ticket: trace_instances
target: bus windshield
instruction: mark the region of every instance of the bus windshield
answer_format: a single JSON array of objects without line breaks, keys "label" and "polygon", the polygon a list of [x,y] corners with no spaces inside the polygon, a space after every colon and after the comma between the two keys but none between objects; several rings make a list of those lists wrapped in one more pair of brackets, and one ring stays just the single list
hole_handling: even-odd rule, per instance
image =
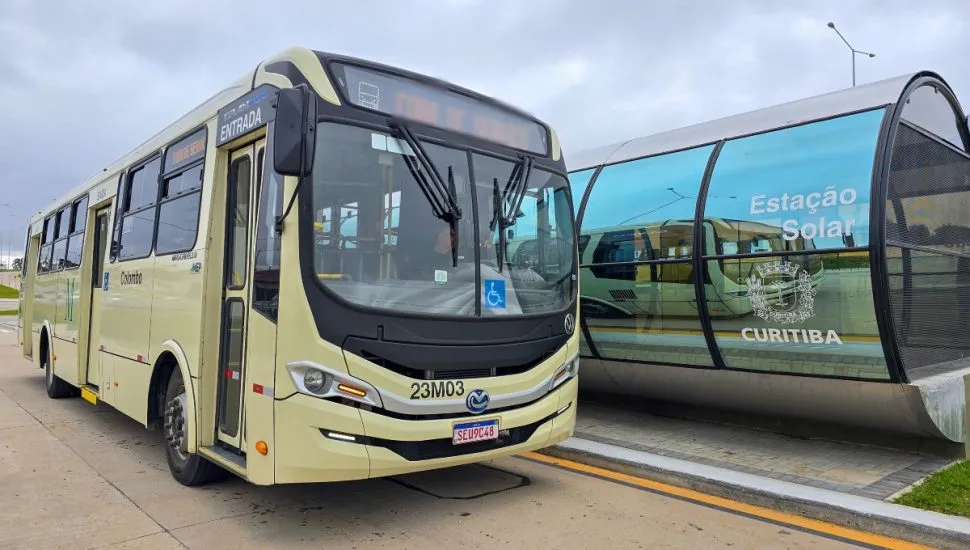
[{"label": "bus windshield", "polygon": [[[454,224],[436,216],[414,168],[419,164],[406,162],[415,152],[391,130],[379,131],[324,121],[318,126],[312,190],[314,250],[312,257],[314,271],[324,286],[345,300],[358,305],[411,313],[477,316],[476,299],[480,297],[480,316],[556,312],[570,304],[575,290],[573,219],[565,177],[538,169],[532,170],[517,212],[512,212],[505,223],[496,223],[517,193],[505,192],[510,180],[521,182],[526,178],[514,179],[515,162],[421,141],[420,146],[455,198],[462,216]],[[476,277],[476,264],[480,271],[480,283]]]}]

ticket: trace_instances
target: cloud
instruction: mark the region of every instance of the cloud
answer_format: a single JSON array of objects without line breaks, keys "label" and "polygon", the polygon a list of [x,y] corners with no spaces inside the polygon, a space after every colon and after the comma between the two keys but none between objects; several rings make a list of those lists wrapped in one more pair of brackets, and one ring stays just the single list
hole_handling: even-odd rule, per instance
[{"label": "cloud", "polygon": [[391,2],[372,0],[350,2],[183,0],[150,3],[109,0],[98,2],[6,0],[0,8],[0,103],[0,170],[3,174],[0,214],[0,246],[12,232],[22,240],[24,217],[121,156],[266,57],[293,44],[342,53],[409,68],[479,90],[527,109],[555,126],[568,155],[584,149],[851,86],[851,52],[825,24],[833,20],[856,48],[877,53],[875,58],[858,57],[856,71],[860,83],[923,69],[937,69],[966,101],[970,90],[964,52],[970,51],[970,13],[963,0],[916,3],[756,1],[562,0],[464,0]]}]

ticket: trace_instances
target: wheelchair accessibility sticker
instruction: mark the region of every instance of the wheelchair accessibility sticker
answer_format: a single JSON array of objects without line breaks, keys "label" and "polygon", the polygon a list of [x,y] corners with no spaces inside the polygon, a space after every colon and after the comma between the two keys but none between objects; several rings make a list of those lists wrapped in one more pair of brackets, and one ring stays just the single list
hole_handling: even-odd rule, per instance
[{"label": "wheelchair accessibility sticker", "polygon": [[486,308],[494,309],[499,308],[505,309],[506,305],[506,301],[505,280],[500,279],[496,280],[485,279],[484,281],[483,296],[483,302]]}]

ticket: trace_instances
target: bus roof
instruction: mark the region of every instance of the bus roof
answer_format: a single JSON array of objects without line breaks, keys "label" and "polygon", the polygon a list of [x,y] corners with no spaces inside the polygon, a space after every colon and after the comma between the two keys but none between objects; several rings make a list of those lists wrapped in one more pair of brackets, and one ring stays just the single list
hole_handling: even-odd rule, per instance
[{"label": "bus roof", "polygon": [[[429,82],[492,104],[506,110],[531,119],[548,128],[551,135],[550,151],[555,157],[559,150],[558,137],[553,129],[527,112],[496,99],[441,79],[402,69],[347,56],[316,51],[301,47],[293,47],[262,61],[258,65],[135,148],[100,171],[86,178],[84,182],[64,193],[31,216],[28,226],[33,226],[72,200],[82,195],[106,180],[117,177],[124,168],[147,157],[175,139],[200,126],[217,114],[218,110],[231,101],[252,90],[260,70],[274,63],[288,62],[296,66],[306,66],[307,59],[314,59],[321,63],[325,60],[355,62]],[[318,66],[314,68],[318,71],[322,68]]]},{"label": "bus roof", "polygon": [[812,121],[884,106],[897,102],[910,82],[917,78],[926,76],[943,81],[938,74],[928,71],[921,71],[744,113],[734,115],[669,131],[619,142],[579,152],[568,157],[566,161],[569,172],[691,148],[727,139],[759,133]]},{"label": "bus roof", "polygon": [[350,56],[326,52],[314,51],[322,62],[343,62],[353,64],[361,64],[369,68],[403,76],[416,80],[432,84],[495,106],[519,116],[533,120],[545,126],[547,125],[531,113],[519,107],[482,93],[456,84],[442,78],[376,62]]},{"label": "bus roof", "polygon": [[47,216],[70,200],[83,194],[98,184],[110,178],[116,178],[123,168],[157,150],[179,136],[201,125],[215,115],[220,107],[249,90],[252,82],[252,72],[215,94],[162,130],[97,173],[85,178],[84,182],[66,192],[33,215],[29,224],[34,224]]}]

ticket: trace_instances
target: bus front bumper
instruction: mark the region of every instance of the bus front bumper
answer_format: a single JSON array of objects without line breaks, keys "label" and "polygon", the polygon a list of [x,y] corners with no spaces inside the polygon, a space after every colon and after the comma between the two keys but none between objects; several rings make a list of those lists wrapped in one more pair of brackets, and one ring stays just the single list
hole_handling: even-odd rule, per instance
[{"label": "bus front bumper", "polygon": [[[491,414],[432,420],[412,420],[396,418],[329,401],[298,394],[276,403],[275,483],[303,483],[365,479],[467,464],[538,449],[559,443],[573,434],[576,416],[578,380],[574,377],[536,402],[514,409]],[[499,419],[499,440],[453,445],[452,440],[454,424]]]}]

